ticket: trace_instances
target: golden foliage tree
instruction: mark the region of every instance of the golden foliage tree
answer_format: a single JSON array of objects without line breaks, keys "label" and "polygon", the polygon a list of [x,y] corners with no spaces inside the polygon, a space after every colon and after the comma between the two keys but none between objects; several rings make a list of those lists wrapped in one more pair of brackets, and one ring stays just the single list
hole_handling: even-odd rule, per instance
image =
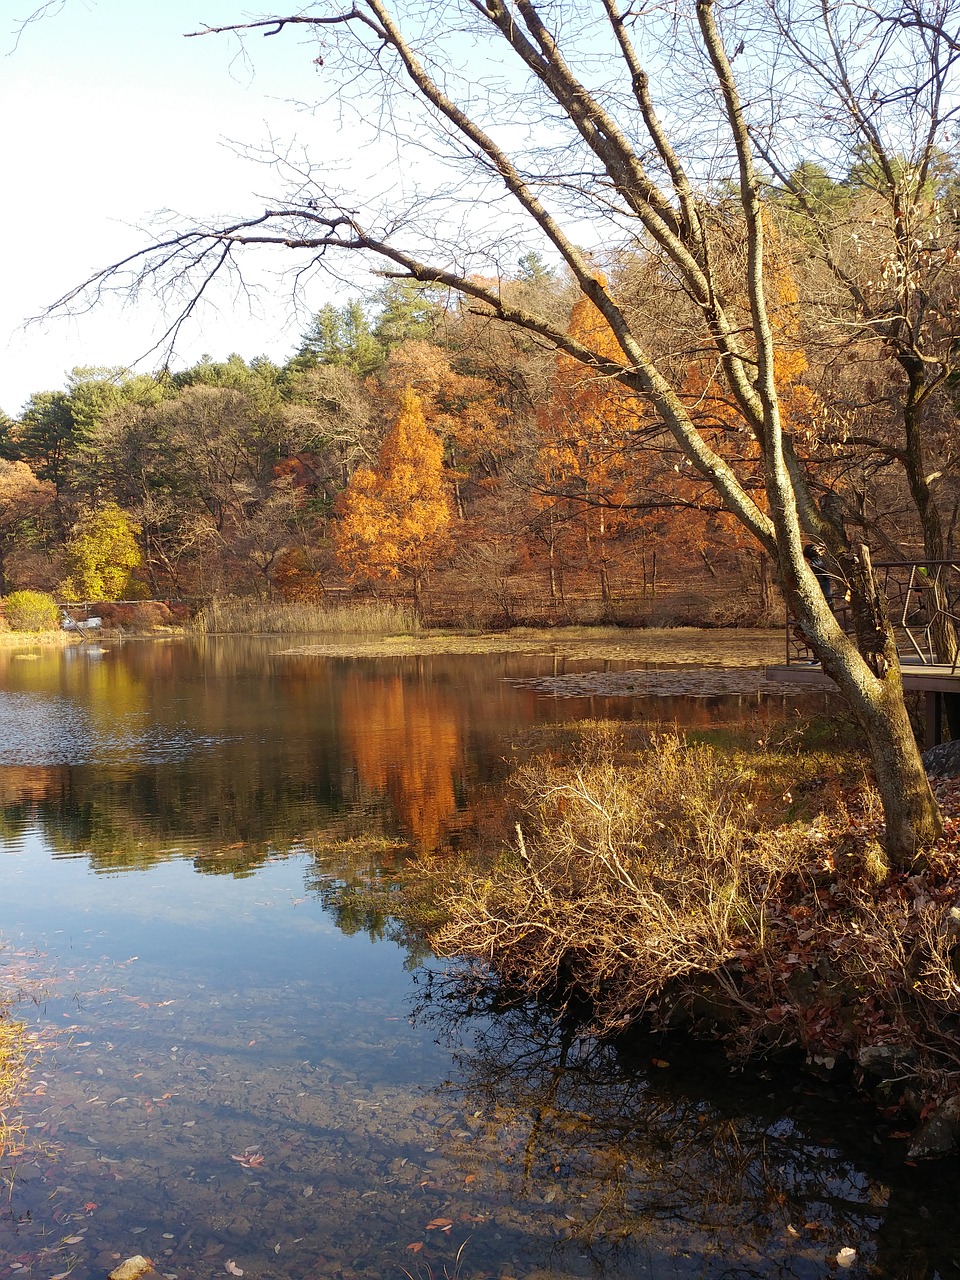
[{"label": "golden foliage tree", "polygon": [[[554,521],[559,532],[556,546],[550,541],[552,595],[554,591],[553,559],[558,551],[566,561],[592,564],[596,569],[602,599],[610,599],[609,567],[618,541],[628,529],[636,530],[639,518],[634,510],[639,479],[635,455],[631,453],[632,438],[641,424],[638,399],[620,383],[560,352],[557,357],[551,397],[538,416],[540,439],[538,487],[540,491],[539,504]],[[591,345],[606,354],[616,349],[616,338],[600,311],[587,298],[580,298],[572,309],[567,332],[574,341]]]},{"label": "golden foliage tree", "polygon": [[64,597],[70,600],[116,600],[128,592],[132,572],[144,562],[136,539],[141,530],[128,514],[115,504],[109,504],[97,510],[88,512],[77,522],[66,548],[69,572],[61,587]]},{"label": "golden foliage tree", "polygon": [[349,574],[375,580],[407,578],[412,584],[415,599],[419,598],[423,577],[444,551],[452,515],[448,486],[444,478],[443,447],[437,435],[428,427],[419,396],[407,387],[399,393],[397,415],[381,446],[376,468],[357,468],[338,502],[339,519],[335,535],[338,559]]}]

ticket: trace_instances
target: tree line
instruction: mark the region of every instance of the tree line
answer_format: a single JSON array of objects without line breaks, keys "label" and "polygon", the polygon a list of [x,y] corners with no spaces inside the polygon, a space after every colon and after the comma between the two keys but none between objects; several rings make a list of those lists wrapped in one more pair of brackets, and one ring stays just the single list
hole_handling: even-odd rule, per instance
[{"label": "tree line", "polygon": [[[238,356],[147,376],[112,367],[74,369],[65,389],[34,393],[19,416],[0,421],[0,569],[2,589],[41,588],[73,600],[244,595],[315,601],[344,588],[405,591],[417,598],[433,583],[436,601],[458,599],[464,617],[511,622],[537,615],[568,617],[589,599],[603,617],[655,618],[658,586],[700,586],[687,621],[772,621],[781,605],[773,593],[774,561],[754,548],[716,490],[688,459],[647,399],[612,376],[436,286],[391,279],[368,297],[322,307],[286,364]],[[877,228],[881,178],[860,160],[838,181],[810,162],[766,188],[764,205],[782,413],[819,493],[841,508],[841,519],[887,560],[953,556],[960,510],[953,369],[925,394],[923,451],[901,446],[904,419],[913,413],[908,354],[868,324],[849,289],[826,288],[820,240],[858,246],[857,278],[875,276],[880,290],[891,247]],[[713,451],[745,475],[748,492],[764,506],[762,463],[708,352],[698,348],[688,303],[643,253],[617,251],[604,263],[606,279],[648,346],[668,349],[681,399]],[[565,273],[530,253],[496,286],[512,306],[545,313],[573,342],[614,360],[617,338],[604,316]],[[922,194],[929,240],[922,283],[941,349],[954,351],[956,267],[943,233],[955,224],[956,173],[942,155]],[[721,191],[709,211],[737,253],[735,201]]]}]

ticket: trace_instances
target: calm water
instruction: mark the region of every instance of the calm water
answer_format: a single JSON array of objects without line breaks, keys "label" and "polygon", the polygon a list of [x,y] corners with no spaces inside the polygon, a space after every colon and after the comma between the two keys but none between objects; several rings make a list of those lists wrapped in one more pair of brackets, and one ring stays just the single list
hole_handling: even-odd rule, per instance
[{"label": "calm water", "polygon": [[10,981],[40,972],[44,995],[23,1009],[54,1042],[33,1079],[27,1107],[30,1136],[41,1148],[20,1168],[10,1200],[0,1207],[0,1276],[102,1278],[123,1256],[148,1254],[167,1277],[401,1277],[611,1276],[823,1277],[841,1247],[859,1251],[852,1274],[912,1277],[959,1276],[958,1179],[953,1165],[910,1168],[882,1122],[810,1080],[743,1077],[706,1052],[639,1041],[626,1052],[585,1044],[535,1010],[496,1010],[465,974],[410,955],[379,918],[365,918],[340,891],[356,882],[394,884],[409,851],[496,838],[508,757],[537,724],[596,714],[715,726],[795,716],[799,704],[747,675],[647,670],[637,697],[562,697],[555,678],[604,665],[522,656],[358,660],[281,657],[277,641],[130,644],[34,655],[0,654],[0,961]]}]

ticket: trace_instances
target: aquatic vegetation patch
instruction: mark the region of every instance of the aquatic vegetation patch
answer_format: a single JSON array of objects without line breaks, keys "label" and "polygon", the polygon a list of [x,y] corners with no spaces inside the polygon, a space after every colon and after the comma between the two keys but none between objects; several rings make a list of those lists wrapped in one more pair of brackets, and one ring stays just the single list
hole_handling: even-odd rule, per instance
[{"label": "aquatic vegetation patch", "polygon": [[[42,1049],[41,1037],[24,1022],[14,1017],[14,1010],[20,997],[17,992],[0,988],[0,1182],[11,1183],[16,1170],[17,1161],[23,1156],[26,1148],[26,1127],[21,1114],[21,1104],[33,1071],[39,1060]],[[42,1093],[44,1086],[40,1085],[35,1092]]]}]

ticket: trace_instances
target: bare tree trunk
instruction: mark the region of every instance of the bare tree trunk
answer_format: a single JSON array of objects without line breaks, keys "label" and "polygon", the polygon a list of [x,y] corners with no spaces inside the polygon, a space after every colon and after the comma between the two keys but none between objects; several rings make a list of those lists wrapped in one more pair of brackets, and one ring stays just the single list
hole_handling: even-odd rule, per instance
[{"label": "bare tree trunk", "polygon": [[856,553],[849,551],[840,560],[849,588],[856,640],[844,635],[817,585],[815,592],[792,593],[791,610],[821,661],[824,670],[839,687],[866,738],[885,817],[884,846],[893,865],[902,870],[915,870],[923,864],[924,852],[940,836],[942,825],[905,705],[898,652],[885,601],[875,581],[868,548],[862,545]]}]

